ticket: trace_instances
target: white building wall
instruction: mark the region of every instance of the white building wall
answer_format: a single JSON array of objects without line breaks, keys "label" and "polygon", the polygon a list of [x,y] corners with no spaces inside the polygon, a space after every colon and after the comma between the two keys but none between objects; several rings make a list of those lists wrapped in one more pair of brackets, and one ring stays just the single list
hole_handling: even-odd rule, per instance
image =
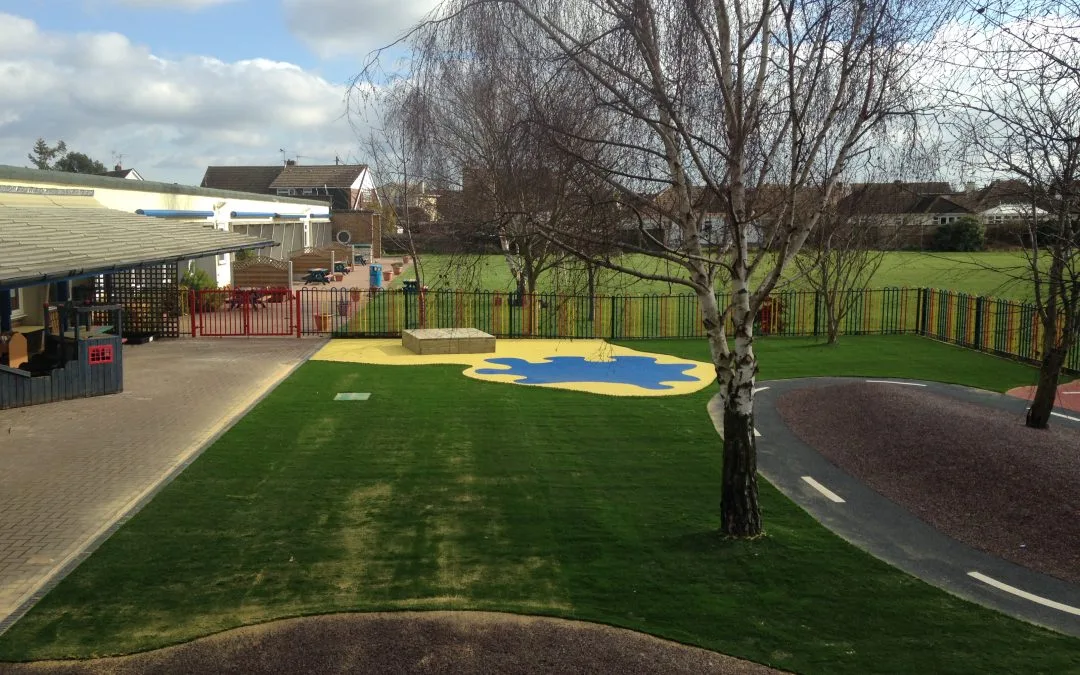
[{"label": "white building wall", "polygon": [[[294,252],[308,246],[322,246],[331,243],[330,222],[312,222],[305,237],[305,220],[278,221],[251,219],[232,219],[230,213],[238,212],[274,213],[288,215],[324,214],[329,211],[328,204],[321,202],[294,203],[265,200],[256,195],[240,197],[227,197],[125,189],[124,181],[117,181],[117,188],[107,188],[95,186],[84,188],[93,190],[95,200],[104,207],[132,213],[140,210],[207,211],[216,214],[206,219],[208,224],[242,233],[247,231],[254,235],[266,233],[279,245],[262,250],[262,254],[285,260]],[[196,260],[194,265],[204,270],[222,286],[231,283],[231,254]],[[31,187],[78,188],[82,186],[56,181],[5,180],[5,184]]]}]

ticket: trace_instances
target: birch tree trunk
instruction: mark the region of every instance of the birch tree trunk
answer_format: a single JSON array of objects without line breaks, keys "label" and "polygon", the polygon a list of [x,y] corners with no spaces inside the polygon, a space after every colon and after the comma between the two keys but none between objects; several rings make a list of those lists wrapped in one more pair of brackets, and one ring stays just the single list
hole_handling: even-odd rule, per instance
[{"label": "birch tree trunk", "polygon": [[1044,337],[1044,357],[1040,366],[1038,384],[1026,417],[1026,426],[1038,429],[1044,429],[1048,427],[1052,410],[1055,402],[1060,374],[1067,352],[1057,345],[1054,339],[1056,331],[1047,331]]}]

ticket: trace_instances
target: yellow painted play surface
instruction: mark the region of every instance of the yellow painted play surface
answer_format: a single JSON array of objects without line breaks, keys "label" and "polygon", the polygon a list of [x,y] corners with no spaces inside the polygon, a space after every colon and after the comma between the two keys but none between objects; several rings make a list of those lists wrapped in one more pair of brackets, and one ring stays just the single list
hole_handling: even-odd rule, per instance
[{"label": "yellow painted play surface", "polygon": [[673,356],[639,351],[623,346],[610,344],[602,340],[533,340],[527,339],[497,340],[495,353],[481,354],[455,354],[417,355],[402,346],[400,339],[382,339],[364,340],[339,339],[331,341],[311,358],[316,360],[384,365],[414,366],[421,365],[454,364],[468,366],[463,375],[481,380],[505,383],[516,383],[525,378],[518,374],[480,374],[477,369],[501,368],[499,364],[485,363],[488,358],[517,358],[533,363],[546,363],[550,357],[562,356],[583,357],[586,361],[607,362],[616,356],[654,357],[657,364],[685,364],[693,366],[684,372],[695,381],[674,381],[664,382],[669,389],[649,389],[631,384],[604,382],[558,382],[529,385],[617,396],[668,396],[692,393],[707,387],[716,378],[712,364],[678,358]]}]

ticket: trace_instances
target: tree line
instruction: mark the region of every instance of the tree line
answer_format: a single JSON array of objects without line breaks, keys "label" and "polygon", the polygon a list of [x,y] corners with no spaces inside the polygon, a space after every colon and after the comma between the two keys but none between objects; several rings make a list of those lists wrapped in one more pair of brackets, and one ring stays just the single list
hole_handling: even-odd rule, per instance
[{"label": "tree line", "polygon": [[44,138],[38,138],[32,150],[27,156],[33,165],[37,169],[98,175],[104,173],[108,170],[103,163],[90,157],[84,153],[69,150],[64,140],[59,140],[56,145],[50,146]]}]

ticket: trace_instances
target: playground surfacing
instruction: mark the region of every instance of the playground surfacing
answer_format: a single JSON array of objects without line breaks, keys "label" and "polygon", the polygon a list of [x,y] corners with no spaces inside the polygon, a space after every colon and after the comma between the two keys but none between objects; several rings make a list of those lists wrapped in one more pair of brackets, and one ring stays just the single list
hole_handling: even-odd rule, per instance
[{"label": "playground surfacing", "polygon": [[498,340],[494,354],[442,354],[418,355],[403,347],[398,339],[375,340],[333,340],[312,358],[318,360],[383,365],[415,366],[424,365],[467,365],[463,375],[485,381],[570,390],[612,396],[662,396],[690,394],[702,390],[716,379],[712,364],[655,353],[644,352],[598,340]]}]

